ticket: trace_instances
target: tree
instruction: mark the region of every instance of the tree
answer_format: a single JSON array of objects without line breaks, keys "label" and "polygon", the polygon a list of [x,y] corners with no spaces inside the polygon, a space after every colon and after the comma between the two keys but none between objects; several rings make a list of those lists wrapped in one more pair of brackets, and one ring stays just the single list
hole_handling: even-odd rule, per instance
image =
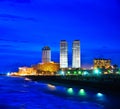
[{"label": "tree", "polygon": [[118,66],[119,65],[115,64],[113,66],[113,73],[116,73],[119,69],[118,70]]}]

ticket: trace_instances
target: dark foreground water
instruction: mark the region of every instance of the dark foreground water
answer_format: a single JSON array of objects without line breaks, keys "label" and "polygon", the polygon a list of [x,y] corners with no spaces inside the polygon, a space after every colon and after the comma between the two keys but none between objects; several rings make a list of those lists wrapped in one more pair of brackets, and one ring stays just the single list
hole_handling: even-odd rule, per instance
[{"label": "dark foreground water", "polygon": [[119,95],[117,98],[112,95],[107,94],[96,91],[97,90],[92,91],[88,89],[86,89],[82,87],[78,89],[71,86],[66,87],[64,86],[58,86],[52,85],[48,83],[48,84],[38,82],[34,82],[29,80],[25,78],[9,77],[1,76],[0,79],[0,109],[111,109],[120,109],[118,104],[120,104],[116,102],[119,101]]}]

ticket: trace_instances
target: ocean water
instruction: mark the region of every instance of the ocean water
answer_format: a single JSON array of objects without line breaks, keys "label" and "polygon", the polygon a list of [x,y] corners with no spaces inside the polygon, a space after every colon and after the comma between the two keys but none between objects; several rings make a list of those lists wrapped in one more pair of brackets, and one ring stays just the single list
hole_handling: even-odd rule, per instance
[{"label": "ocean water", "polygon": [[92,91],[88,89],[86,89],[82,87],[78,89],[70,86],[66,87],[65,86],[53,85],[48,83],[44,83],[33,81],[30,80],[26,78],[14,77],[0,76],[0,109],[109,109],[109,108],[113,109],[112,107],[116,106],[116,102],[119,97],[117,99],[115,98],[111,95],[107,95],[107,94],[96,91]]}]

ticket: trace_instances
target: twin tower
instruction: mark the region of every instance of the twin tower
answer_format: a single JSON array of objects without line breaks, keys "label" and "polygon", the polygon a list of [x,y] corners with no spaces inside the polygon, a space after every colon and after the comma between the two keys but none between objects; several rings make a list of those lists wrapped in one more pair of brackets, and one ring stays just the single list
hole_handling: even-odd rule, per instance
[{"label": "twin tower", "polygon": [[[80,50],[80,41],[79,40],[75,40],[74,42],[73,40],[72,51],[72,68],[80,68],[81,66]],[[68,45],[66,41],[65,40],[61,40],[60,45],[60,68],[68,68]],[[42,63],[51,62],[51,50],[48,46],[44,46],[46,47],[42,48]]]},{"label": "twin tower", "polygon": [[[72,46],[72,68],[80,68],[81,66],[80,50],[80,41],[78,40],[74,40]],[[68,45],[66,41],[65,40],[61,40],[60,45],[60,68],[68,68]]]}]

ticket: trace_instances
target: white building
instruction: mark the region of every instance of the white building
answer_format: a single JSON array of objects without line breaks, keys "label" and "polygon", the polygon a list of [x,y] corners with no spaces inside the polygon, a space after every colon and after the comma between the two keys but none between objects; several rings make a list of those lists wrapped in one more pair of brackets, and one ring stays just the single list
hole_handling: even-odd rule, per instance
[{"label": "white building", "polygon": [[68,68],[68,46],[66,41],[65,40],[61,40],[60,45],[60,68]]},{"label": "white building", "polygon": [[42,48],[42,63],[51,62],[51,51],[49,47],[47,46],[46,46]]},{"label": "white building", "polygon": [[72,68],[80,68],[81,67],[81,63],[80,50],[80,41],[79,40],[75,40],[74,42],[73,40],[72,51]]}]

